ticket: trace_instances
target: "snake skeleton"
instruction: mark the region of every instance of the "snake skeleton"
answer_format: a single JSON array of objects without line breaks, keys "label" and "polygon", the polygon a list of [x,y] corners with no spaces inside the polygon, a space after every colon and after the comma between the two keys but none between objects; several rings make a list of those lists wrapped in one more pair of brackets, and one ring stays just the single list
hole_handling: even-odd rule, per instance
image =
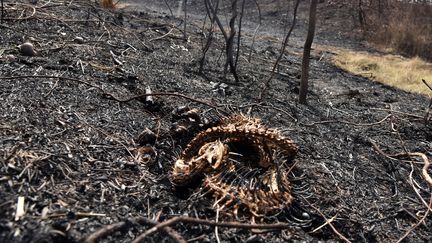
[{"label": "snake skeleton", "polygon": [[290,183],[288,179],[288,168],[280,157],[284,159],[291,159],[296,155],[298,147],[293,141],[283,136],[281,132],[275,129],[265,127],[259,119],[247,117],[243,115],[236,115],[223,119],[219,125],[198,133],[181,154],[175,163],[171,176],[171,182],[177,186],[186,186],[196,179],[203,178],[203,189],[213,195],[214,201],[213,207],[221,209],[230,209],[236,217],[239,209],[248,211],[255,216],[262,216],[272,212],[289,206],[293,200]]}]

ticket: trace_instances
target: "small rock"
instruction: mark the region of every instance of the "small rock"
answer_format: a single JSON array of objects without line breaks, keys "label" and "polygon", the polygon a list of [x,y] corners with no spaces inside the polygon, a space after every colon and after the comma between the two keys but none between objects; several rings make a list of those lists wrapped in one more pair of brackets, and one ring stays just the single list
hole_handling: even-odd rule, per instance
[{"label": "small rock", "polygon": [[75,37],[73,41],[78,44],[83,44],[84,42],[84,38],[79,36]]},{"label": "small rock", "polygon": [[33,44],[29,42],[27,42],[23,43],[23,44],[19,46],[20,53],[25,56],[32,56],[36,55],[36,50],[35,52]]},{"label": "small rock", "polygon": [[308,213],[304,212],[302,213],[302,217],[306,219],[310,219],[310,215]]}]

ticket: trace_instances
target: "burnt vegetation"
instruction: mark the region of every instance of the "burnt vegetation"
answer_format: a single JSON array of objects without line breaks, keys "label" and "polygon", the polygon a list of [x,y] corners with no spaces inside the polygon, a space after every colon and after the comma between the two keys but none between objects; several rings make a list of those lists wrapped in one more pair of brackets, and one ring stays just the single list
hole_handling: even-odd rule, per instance
[{"label": "burnt vegetation", "polygon": [[[427,241],[431,238],[432,185],[430,161],[432,148],[432,98],[406,92],[343,71],[329,62],[332,51],[318,46],[332,46],[371,51],[361,41],[392,47],[393,51],[407,56],[418,55],[430,60],[431,6],[428,2],[377,0],[342,1],[222,0],[182,1],[85,1],[2,1],[0,34],[0,242],[180,242],[193,241],[206,242],[344,241],[348,242]],[[190,167],[189,160],[201,162],[197,177],[182,177]],[[422,80],[423,84],[431,89],[432,80]]]}]

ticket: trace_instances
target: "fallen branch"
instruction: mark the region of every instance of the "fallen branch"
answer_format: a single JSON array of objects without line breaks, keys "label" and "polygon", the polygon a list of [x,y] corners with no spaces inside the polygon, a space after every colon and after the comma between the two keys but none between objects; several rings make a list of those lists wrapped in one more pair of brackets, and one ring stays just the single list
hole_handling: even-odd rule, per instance
[{"label": "fallen branch", "polygon": [[202,225],[222,227],[236,228],[249,229],[270,229],[274,230],[281,229],[287,229],[292,227],[292,225],[283,223],[269,224],[250,224],[234,222],[220,222],[212,221],[204,219],[195,218],[183,216],[177,216],[160,223],[149,229],[132,241],[132,243],[138,243],[144,240],[148,236],[155,232],[162,230],[166,230],[164,228],[175,224],[180,222],[183,223],[197,224]]},{"label": "fallen branch", "polygon": [[303,197],[303,198],[309,205],[310,206],[321,215],[326,222],[325,223],[325,224],[317,228],[316,230],[321,227],[327,224],[329,225],[335,234],[339,236],[339,238],[340,238],[346,242],[351,243],[351,241],[343,235],[336,229],[332,223],[334,219],[334,217],[333,217],[330,219],[329,219],[317,208],[310,203],[307,199]]},{"label": "fallen branch", "polygon": [[432,179],[430,175],[428,173],[428,169],[430,165],[430,163],[427,157],[424,153],[416,152],[410,152],[408,153],[402,153],[398,156],[418,156],[422,158],[424,162],[424,165],[422,169],[422,175],[426,181],[426,183],[427,181],[432,188]]},{"label": "fallen branch", "polygon": [[19,5],[27,7],[31,9],[32,9],[32,14],[31,12],[30,16],[25,17],[21,17],[24,13],[26,11],[21,12],[21,16],[17,18],[4,18],[3,15],[4,11],[3,0],[2,3],[2,23],[4,19],[5,20],[27,20],[33,17],[36,13],[36,8],[28,4],[18,3],[14,3],[14,5]]},{"label": "fallen branch", "polygon": [[336,123],[341,123],[358,126],[370,126],[377,125],[383,122],[388,119],[388,118],[392,116],[392,114],[390,114],[388,115],[379,121],[371,123],[355,123],[347,121],[341,120],[330,120],[314,122],[307,124],[304,125],[306,126],[313,126],[319,124]]},{"label": "fallen branch", "polygon": [[[115,232],[124,230],[132,227],[137,224],[144,225],[149,225],[153,226],[158,224],[158,222],[144,217],[139,217],[132,219],[105,226],[89,235],[84,242],[87,243],[95,243],[100,239],[106,236]],[[186,243],[182,236],[181,236],[175,231],[169,227],[167,227],[162,230],[168,235],[177,243]]]},{"label": "fallen branch", "polygon": [[0,77],[0,80],[28,78],[39,78],[54,79],[58,79],[76,82],[81,83],[94,88],[102,92],[107,97],[122,103],[125,103],[133,100],[142,98],[150,96],[172,96],[179,97],[198,103],[205,105],[214,109],[219,112],[223,113],[224,115],[228,115],[229,113],[219,108],[214,105],[204,101],[187,96],[182,94],[174,93],[163,92],[159,93],[147,93],[141,94],[127,98],[123,99],[119,98],[112,94],[106,91],[102,88],[96,85],[92,84],[88,82],[73,78],[63,77],[59,76],[37,75],[31,76],[33,75],[24,75],[22,76],[18,76]]},{"label": "fallen branch", "polygon": [[384,111],[389,111],[389,112],[403,115],[408,116],[415,118],[423,119],[423,117],[418,115],[408,113],[397,111],[391,109],[375,108],[370,108],[371,110]]},{"label": "fallen branch", "polygon": [[427,210],[421,219],[414,225],[408,230],[407,231],[400,239],[398,239],[397,243],[399,243],[403,241],[407,236],[421,224],[424,223],[425,220],[431,211],[430,209],[432,208],[432,193],[430,198],[429,205],[429,206]]},{"label": "fallen branch", "polygon": [[388,158],[393,159],[395,159],[400,157],[409,156],[409,157],[416,156],[420,157],[424,160],[423,161],[422,175],[426,182],[432,187],[432,178],[428,173],[428,169],[430,165],[430,163],[427,157],[424,153],[416,152],[404,152],[390,155],[383,152],[373,140],[369,138],[369,141],[377,152]]}]

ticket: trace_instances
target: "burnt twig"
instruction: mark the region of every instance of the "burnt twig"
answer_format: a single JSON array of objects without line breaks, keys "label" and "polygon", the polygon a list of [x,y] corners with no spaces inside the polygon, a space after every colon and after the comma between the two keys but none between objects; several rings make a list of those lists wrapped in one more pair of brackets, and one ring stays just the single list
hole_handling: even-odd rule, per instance
[{"label": "burnt twig", "polygon": [[425,220],[431,211],[432,205],[432,193],[430,198],[429,205],[429,206],[426,212],[420,220],[408,230],[407,231],[400,239],[398,239],[397,243],[399,243],[403,241],[407,236],[421,224],[424,223]]},{"label": "burnt twig", "polygon": [[293,14],[293,18],[291,26],[286,36],[282,45],[280,53],[272,69],[270,76],[265,83],[265,84],[259,95],[258,99],[261,100],[265,94],[265,93],[269,87],[271,81],[276,73],[275,71],[278,66],[278,65],[284,54],[290,36],[295,26],[296,22],[297,15],[297,11],[300,1],[301,0],[296,0]]},{"label": "burnt twig", "polygon": [[389,118],[392,117],[392,114],[390,114],[388,115],[379,121],[371,123],[357,123],[341,120],[329,120],[314,122],[307,124],[303,124],[306,126],[313,126],[319,124],[337,123],[341,123],[346,124],[357,126],[372,126],[380,124]]},{"label": "burnt twig", "polygon": [[[104,237],[115,232],[127,229],[132,227],[137,224],[144,225],[148,225],[153,226],[158,224],[158,222],[144,217],[139,217],[132,219],[105,226],[89,235],[85,240],[85,243],[96,243],[99,239]],[[169,227],[167,227],[162,230],[168,235],[177,243],[186,243],[182,236],[181,236],[175,231]]]},{"label": "burnt twig", "polygon": [[160,223],[149,229],[132,241],[132,243],[136,243],[140,242],[148,236],[158,231],[162,230],[166,227],[173,225],[177,223],[186,223],[204,225],[210,226],[225,227],[233,228],[252,229],[270,229],[275,230],[288,229],[292,227],[292,225],[284,223],[266,224],[249,224],[234,222],[219,222],[203,219],[189,217],[183,216],[177,216]]},{"label": "burnt twig", "polygon": [[112,94],[106,91],[102,88],[96,85],[92,84],[88,82],[73,78],[63,77],[59,76],[37,75],[32,76],[30,75],[24,75],[22,76],[18,76],[0,77],[0,80],[5,79],[5,80],[10,79],[33,78],[59,79],[81,83],[89,86],[95,88],[100,91],[106,96],[119,102],[124,103],[137,99],[143,98],[149,96],[174,96],[179,97],[199,103],[205,105],[214,109],[219,112],[223,113],[225,116],[229,113],[219,108],[214,105],[204,101],[187,96],[182,94],[174,93],[146,93],[138,95],[123,99],[119,98]]},{"label": "burnt twig", "polygon": [[432,86],[429,85],[426,80],[422,79],[422,81],[432,92]]},{"label": "burnt twig", "polygon": [[351,243],[351,241],[343,235],[336,229],[332,223],[333,219],[329,219],[317,208],[310,203],[307,199],[303,197],[303,198],[309,205],[310,206],[322,216],[326,221],[324,225],[326,224],[330,226],[334,233],[338,235],[341,239],[348,243]]},{"label": "burnt twig", "polygon": [[208,106],[216,110],[217,111],[224,113],[226,115],[229,113],[227,112],[222,110],[214,105],[204,101],[187,96],[182,94],[176,93],[153,93],[147,94],[149,93],[141,94],[124,99],[117,98],[111,94],[109,93],[105,93],[106,95],[119,102],[124,103],[134,100],[134,99],[138,99],[149,96],[172,96],[179,97],[192,101]]},{"label": "burnt twig", "polygon": [[428,169],[430,165],[430,163],[427,157],[424,153],[416,152],[404,152],[390,155],[383,152],[373,140],[369,139],[369,141],[377,152],[386,157],[390,159],[395,159],[401,157],[410,156],[408,157],[416,156],[421,157],[423,160],[422,175],[426,182],[432,187],[432,179],[430,175],[428,173]]},{"label": "burnt twig", "polygon": [[172,17],[174,17],[174,15],[170,6],[167,1],[168,0],[164,0],[165,5],[167,6],[169,10]]}]

